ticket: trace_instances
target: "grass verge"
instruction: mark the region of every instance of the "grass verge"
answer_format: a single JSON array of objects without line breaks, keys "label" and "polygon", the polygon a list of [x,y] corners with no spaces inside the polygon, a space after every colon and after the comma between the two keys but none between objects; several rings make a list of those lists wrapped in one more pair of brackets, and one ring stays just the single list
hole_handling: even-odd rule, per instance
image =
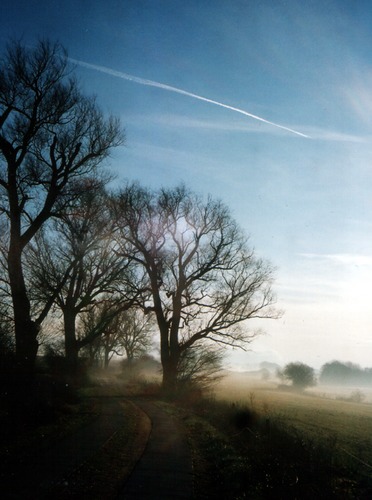
[{"label": "grass verge", "polygon": [[315,498],[354,499],[372,499],[372,478],[357,466],[351,468],[350,461],[337,451],[337,443],[307,435],[279,418],[267,413],[258,414],[248,406],[208,399],[200,399],[191,405],[182,403],[180,407],[166,405],[169,411],[174,412],[185,424],[193,454],[196,499],[222,498],[226,500],[255,499],[311,499]]},{"label": "grass verge", "polygon": [[122,401],[121,406],[126,417],[125,423],[104,445],[94,456],[79,467],[61,484],[56,485],[49,493],[50,498],[57,499],[63,499],[68,498],[75,499],[88,498],[92,500],[98,500],[116,498],[119,490],[141,456],[146,445],[151,428],[150,420],[145,413],[129,401]]}]

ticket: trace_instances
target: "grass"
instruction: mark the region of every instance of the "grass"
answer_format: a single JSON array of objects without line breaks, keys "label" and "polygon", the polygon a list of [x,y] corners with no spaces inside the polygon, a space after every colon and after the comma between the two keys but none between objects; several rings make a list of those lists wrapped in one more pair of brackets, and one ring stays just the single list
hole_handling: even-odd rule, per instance
[{"label": "grass", "polygon": [[72,499],[89,498],[93,500],[112,499],[116,497],[123,482],[129,475],[142,454],[150,432],[151,424],[147,416],[134,405],[128,401],[121,401],[121,405],[123,412],[126,416],[125,424],[117,431],[93,457],[83,464],[70,475],[67,482],[58,485],[48,492],[49,497],[57,500],[68,498]]},{"label": "grass", "polygon": [[[372,430],[372,405],[358,404],[343,401],[329,400],[311,395],[276,390],[275,386],[245,379],[245,385],[238,386],[236,377],[232,382],[227,380],[217,390],[217,397],[206,402],[200,402],[193,409],[225,436],[226,443],[235,450],[235,459],[224,467],[224,476],[234,478],[230,483],[234,485],[230,498],[299,498],[303,499],[316,497],[349,499],[371,498],[372,492],[371,442]],[[206,449],[202,442],[199,449]],[[212,441],[209,446],[213,448]]]},{"label": "grass", "polygon": [[[300,394],[288,391],[278,391],[275,385],[265,384],[247,380],[245,385],[237,385],[237,379],[231,381],[227,380],[217,390],[217,398],[223,401],[237,401],[243,405],[247,405],[270,418],[280,422],[282,427],[286,427],[300,433],[309,440],[331,444],[333,449],[349,467],[358,466],[365,470],[366,474],[372,472],[372,404],[356,403],[316,396],[311,393]],[[370,464],[371,468],[364,466],[362,462]],[[358,460],[352,458],[357,456]]]},{"label": "grass", "polygon": [[29,456],[33,454],[35,448],[46,448],[50,446],[67,435],[77,431],[77,430],[90,422],[98,416],[100,412],[100,408],[98,400],[94,398],[85,398],[74,403],[66,403],[60,404],[55,412],[55,418],[46,423],[30,426],[14,430],[10,428],[8,422],[1,425],[0,454],[0,459],[2,463],[16,459],[19,461],[25,460]]},{"label": "grass", "polygon": [[73,402],[59,401],[53,413],[54,418],[45,423],[23,426],[21,430],[8,428],[7,436],[4,430],[0,443],[0,458],[2,465],[0,480],[6,485],[8,475],[12,477],[12,473],[31,461],[44,449],[46,450],[64,438],[75,433],[98,417],[105,409],[105,401],[109,398],[119,397],[121,409],[125,417],[120,428],[104,445],[98,452],[72,472],[63,483],[57,484],[48,491],[43,492],[47,498],[63,499],[68,498],[87,498],[87,494],[92,500],[116,498],[118,490],[125,479],[130,473],[143,452],[151,428],[151,424],[148,418],[142,411],[123,396],[122,387],[115,385],[103,387],[90,387],[79,390]]},{"label": "grass", "polygon": [[207,398],[188,397],[174,405],[162,402],[163,408],[181,418],[186,429],[193,455],[193,466],[195,478],[195,499],[223,498],[227,500],[252,499],[311,499],[315,498],[358,499],[372,498],[372,469],[368,462],[371,452],[371,438],[372,406],[325,399],[316,396],[275,390],[275,385],[259,384],[242,390],[239,400],[235,400],[237,387],[228,389],[221,387],[217,397]]}]

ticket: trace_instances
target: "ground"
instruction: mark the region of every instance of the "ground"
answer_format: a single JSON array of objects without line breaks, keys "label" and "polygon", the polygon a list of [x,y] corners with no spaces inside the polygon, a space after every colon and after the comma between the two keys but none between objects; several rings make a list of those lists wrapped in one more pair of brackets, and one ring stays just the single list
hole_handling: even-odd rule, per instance
[{"label": "ground", "polygon": [[195,500],[221,498],[225,500],[279,498],[329,498],[356,499],[371,498],[372,486],[370,459],[370,431],[372,424],[372,405],[328,398],[323,394],[296,394],[280,390],[271,384],[245,381],[238,392],[235,378],[220,385],[219,398],[202,398],[198,392],[187,394],[176,402],[159,398],[156,384],[148,383],[129,388],[122,383],[104,383],[81,391],[78,401],[64,405],[57,419],[17,436],[3,434],[0,455],[2,466],[0,479],[3,485],[2,498],[12,499],[75,498],[103,499],[126,498],[162,499],[191,498]]}]

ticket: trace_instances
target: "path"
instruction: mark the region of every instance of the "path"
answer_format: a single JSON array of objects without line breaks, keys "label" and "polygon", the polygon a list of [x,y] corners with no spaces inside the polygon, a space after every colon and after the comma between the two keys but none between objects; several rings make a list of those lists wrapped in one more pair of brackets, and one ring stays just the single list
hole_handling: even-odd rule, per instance
[{"label": "path", "polygon": [[166,500],[191,499],[193,495],[192,482],[192,469],[191,454],[186,439],[183,434],[181,426],[176,419],[170,416],[153,403],[148,401],[135,401],[137,405],[147,413],[152,423],[152,430],[144,453],[137,465],[118,496],[118,500]]},{"label": "path", "polygon": [[120,398],[108,398],[104,400],[102,413],[96,419],[73,434],[62,439],[46,450],[41,450],[35,454],[31,463],[20,463],[17,470],[13,470],[5,477],[2,473],[1,498],[6,499],[42,499],[50,487],[61,482],[80,465],[101,448],[104,444],[120,426],[124,422],[125,416],[120,405]]},{"label": "path", "polygon": [[[124,398],[107,397],[102,399],[102,412],[96,419],[74,433],[62,439],[49,448],[36,451],[32,461],[19,464],[11,469],[0,471],[0,486],[1,498],[5,500],[40,500],[49,498],[48,493],[53,486],[64,483],[74,470],[100,450],[107,441],[120,427],[126,418],[120,403]],[[182,428],[178,421],[159,408],[155,403],[148,401],[135,401],[135,404],[147,414],[151,420],[151,432],[144,452],[131,474],[123,486],[118,497],[119,500],[163,500],[192,499],[192,467],[191,456],[187,442],[182,432]]]}]

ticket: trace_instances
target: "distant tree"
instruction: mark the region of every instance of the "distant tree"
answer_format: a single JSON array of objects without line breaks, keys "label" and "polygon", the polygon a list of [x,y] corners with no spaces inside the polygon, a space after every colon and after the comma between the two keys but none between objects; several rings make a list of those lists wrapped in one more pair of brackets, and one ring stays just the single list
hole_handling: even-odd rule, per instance
[{"label": "distant tree", "polygon": [[246,320],[254,318],[276,318],[278,314],[273,307],[274,299],[271,287],[273,270],[270,264],[256,257],[248,245],[246,239],[224,204],[209,198],[205,201],[182,186],[171,190],[162,189],[157,194],[132,184],[118,195],[114,206],[119,227],[118,236],[118,245],[123,256],[131,256],[147,281],[151,297],[143,302],[144,311],[151,311],[155,314],[160,335],[160,349],[163,372],[163,389],[172,393],[176,390],[181,361],[189,349],[206,341],[222,345],[241,346],[251,341],[256,335],[246,329]]},{"label": "distant tree", "polygon": [[111,311],[111,320],[105,323],[104,318],[105,312],[98,306],[91,309],[81,316],[81,326],[80,330],[84,331],[83,337],[91,336],[91,332],[99,330],[101,334],[96,336],[95,340],[88,345],[86,350],[89,354],[90,360],[103,367],[107,368],[111,359],[114,355],[121,356],[126,355],[128,365],[133,363],[133,360],[146,354],[150,349],[152,345],[152,333],[154,326],[154,318],[152,314],[144,315],[141,310],[134,308],[119,311],[113,316]]},{"label": "distant tree", "polygon": [[351,382],[350,381],[352,371],[352,367],[345,363],[338,361],[333,361],[323,365],[321,369],[320,376],[320,383],[337,384],[343,385]]},{"label": "distant tree", "polygon": [[333,362],[326,363],[322,366],[319,379],[322,384],[349,385],[372,385],[372,369],[368,368],[363,369],[358,365],[350,362],[332,361]]},{"label": "distant tree", "polygon": [[124,350],[129,363],[132,363],[135,358],[139,358],[148,353],[152,345],[152,336],[155,325],[155,318],[153,314],[145,314],[139,309],[133,308],[123,312],[115,319],[115,329],[117,333],[119,343]]},{"label": "distant tree", "polygon": [[292,382],[292,386],[298,389],[303,389],[316,385],[316,382],[314,369],[307,365],[299,362],[291,363],[286,365],[281,373],[282,377]]},{"label": "distant tree", "polygon": [[100,164],[109,154],[112,148],[122,143],[123,139],[118,120],[113,118],[105,119],[93,99],[85,97],[80,91],[75,79],[71,75],[65,50],[58,44],[42,41],[33,48],[28,48],[18,43],[10,44],[0,63],[0,219],[7,233],[5,254],[13,308],[17,361],[20,373],[32,374],[38,348],[37,337],[41,320],[32,316],[29,293],[24,276],[23,256],[28,245],[48,219],[60,215],[67,207],[71,207],[80,191],[86,187],[81,181],[86,175],[92,176]]}]

